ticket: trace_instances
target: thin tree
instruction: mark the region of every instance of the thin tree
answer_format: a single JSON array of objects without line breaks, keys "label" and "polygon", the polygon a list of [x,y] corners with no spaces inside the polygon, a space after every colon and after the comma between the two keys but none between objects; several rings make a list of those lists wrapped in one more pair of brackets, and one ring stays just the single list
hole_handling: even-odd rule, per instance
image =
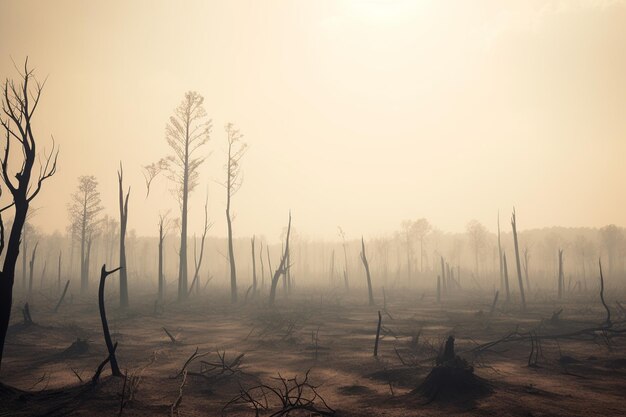
[{"label": "thin tree", "polygon": [[128,213],[128,202],[130,191],[130,186],[125,196],[123,192],[123,169],[121,161],[118,173],[118,189],[120,220],[120,239],[119,246],[120,254],[119,258],[120,272],[120,308],[128,308],[129,304],[127,274],[126,257],[125,240],[127,227]]},{"label": "thin tree", "polygon": [[372,288],[369,264],[367,259],[363,236],[361,242],[361,248],[360,257],[365,269],[366,273],[367,282],[368,288],[369,301],[369,305],[374,305],[373,291]]},{"label": "thin tree", "polygon": [[345,289],[347,291],[349,291],[348,268],[348,264],[347,247],[346,243],[345,234],[342,228],[338,227],[340,238],[341,236],[344,256],[344,271],[343,273]]},{"label": "thin tree", "polygon": [[72,196],[68,209],[71,225],[71,232],[80,243],[80,263],[81,293],[84,294],[88,289],[89,284],[88,280],[89,252],[93,235],[96,229],[98,222],[98,216],[102,210],[100,194],[98,190],[98,182],[94,176],[79,176],[77,190]]},{"label": "thin tree", "polygon": [[[289,218],[284,249],[279,266],[275,272],[272,278],[269,300],[269,306],[273,308],[276,294],[276,288],[279,280],[282,275],[286,274],[286,271],[290,266],[287,261],[289,249],[289,240],[291,229],[291,213],[289,213]],[[267,249],[268,261],[270,261],[269,252],[269,248]],[[271,270],[271,261],[270,263],[270,272]]]},{"label": "thin tree", "polygon": [[520,258],[517,230],[516,215],[514,207],[512,212],[511,222],[514,240],[514,244],[516,259],[516,264],[520,294],[522,307],[522,311],[526,309],[526,304],[524,288],[522,274]]},{"label": "thin tree", "polygon": [[181,230],[179,254],[178,291],[178,300],[181,301],[187,298],[188,294],[187,234],[188,224],[188,201],[189,195],[197,185],[199,176],[198,169],[205,160],[205,156],[198,156],[201,147],[209,140],[212,124],[203,106],[204,99],[198,92],[190,91],[185,94],[184,98],[171,117],[166,127],[166,141],[174,153],[167,158],[168,162],[167,166],[170,180],[176,184],[176,196],[181,208]]},{"label": "thin tree", "polygon": [[159,221],[158,225],[159,231],[158,256],[158,301],[163,303],[164,299],[164,294],[165,286],[163,268],[163,253],[164,241],[166,237],[169,226],[169,221],[167,213],[159,215]]},{"label": "thin tree", "polygon": [[28,288],[28,292],[29,298],[32,294],[33,286],[33,282],[34,268],[36,256],[38,245],[39,242],[36,242],[31,255],[31,259],[29,262],[29,277]]},{"label": "thin tree", "polygon": [[228,151],[227,149],[226,179],[224,185],[226,189],[226,215],[228,238],[228,256],[230,269],[231,289],[231,302],[237,303],[237,286],[236,265],[233,246],[233,237],[231,211],[231,200],[234,195],[240,188],[243,182],[243,177],[241,169],[241,160],[247,150],[247,145],[240,140],[243,136],[237,128],[231,123],[227,123],[225,127],[227,137]]},{"label": "thin tree", "polygon": [[196,247],[196,241],[194,236],[194,274],[192,282],[189,291],[191,292],[195,283],[196,287],[196,292],[199,292],[199,273],[202,263],[204,251],[206,236],[208,231],[212,225],[208,220],[208,194],[204,207],[204,226],[202,235],[200,249],[200,253],[198,257]]},{"label": "thin tree", "polygon": [[[26,60],[18,82],[6,79],[2,88],[0,124],[5,131],[4,154],[0,156],[0,178],[10,193],[10,203],[0,208],[0,254],[5,253],[0,276],[0,367],[2,362],[3,351],[11,313],[16,264],[19,256],[20,240],[31,202],[40,192],[43,182],[54,175],[56,171],[58,152],[53,139],[51,153],[43,152],[43,156],[37,152],[37,145],[32,126],[33,118],[39,102],[44,85],[36,80]],[[13,209],[13,220],[8,241],[5,243],[5,230],[1,214],[8,209]],[[33,173],[36,159],[41,162],[38,172]],[[12,142],[17,146],[18,152],[10,152]]]}]

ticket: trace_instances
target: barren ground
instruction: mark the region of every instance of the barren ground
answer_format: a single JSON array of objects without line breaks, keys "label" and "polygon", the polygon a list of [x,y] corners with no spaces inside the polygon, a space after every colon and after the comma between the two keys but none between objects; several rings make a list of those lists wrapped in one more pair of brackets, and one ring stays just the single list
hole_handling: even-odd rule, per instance
[{"label": "barren ground", "polygon": [[[356,290],[350,295],[299,289],[286,301],[281,294],[273,311],[267,307],[267,294],[232,307],[227,292],[209,289],[207,295],[193,296],[187,304],[168,303],[155,313],[153,296],[131,294],[132,307],[127,311],[118,310],[114,292],[107,295],[109,323],[114,341],[118,341],[117,357],[122,371],[129,375],[129,379],[111,377],[108,364],[97,386],[67,400],[63,395],[90,379],[106,355],[95,293],[88,297],[67,299],[55,315],[56,292],[36,294],[30,302],[34,325],[22,324],[23,298],[16,297],[1,376],[4,384],[34,393],[33,398],[0,390],[0,416],[41,415],[110,416],[121,415],[132,416],[170,415],[172,405],[178,397],[183,375],[177,375],[194,350],[206,355],[189,363],[178,412],[180,416],[255,416],[254,411],[247,403],[223,407],[242,390],[262,383],[278,388],[277,376],[303,378],[309,369],[309,380],[337,416],[437,416],[450,415],[535,416],[568,415],[626,415],[626,343],[622,333],[610,335],[601,331],[557,339],[541,338],[537,366],[527,366],[532,343],[528,340],[497,344],[491,348],[476,350],[477,345],[499,339],[516,330],[523,335],[534,329],[540,336],[564,334],[600,326],[606,315],[595,294],[572,294],[561,303],[540,292],[530,294],[527,311],[522,313],[516,300],[508,304],[500,301],[493,315],[489,315],[493,294],[458,292],[437,303],[433,294],[416,290],[387,290],[386,310],[380,293],[375,308],[367,305],[365,292]],[[412,392],[430,371],[442,343],[451,333],[456,339],[456,352],[474,366],[475,373],[491,383],[493,394],[474,399],[460,397],[455,401],[429,401]],[[209,371],[202,362],[219,362],[217,351],[224,352],[227,363],[244,354],[234,374]],[[378,358],[372,357],[379,309],[382,313],[382,329]],[[624,329],[624,319],[613,304],[613,329]],[[78,338],[87,340],[87,348],[63,353]],[[269,410],[260,415],[270,415],[281,407],[271,401]],[[549,321],[554,311],[562,308],[559,320]],[[163,326],[177,339],[173,344]],[[48,390],[63,388],[60,394]]]}]

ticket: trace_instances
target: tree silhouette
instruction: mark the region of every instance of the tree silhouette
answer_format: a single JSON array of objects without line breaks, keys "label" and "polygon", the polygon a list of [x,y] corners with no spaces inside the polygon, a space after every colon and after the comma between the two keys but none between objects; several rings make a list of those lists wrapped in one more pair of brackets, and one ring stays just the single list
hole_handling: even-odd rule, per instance
[{"label": "tree silhouette", "polygon": [[89,285],[88,278],[89,258],[92,240],[99,223],[98,216],[102,210],[100,194],[98,190],[98,182],[95,176],[80,176],[78,180],[78,186],[76,192],[72,195],[68,210],[71,225],[70,226],[71,233],[80,243],[80,263],[81,293],[84,294],[88,289]]},{"label": "tree silhouette", "polygon": [[[4,153],[0,157],[0,178],[10,194],[10,201],[0,209],[0,255],[6,250],[0,274],[0,367],[2,362],[2,355],[11,314],[15,268],[19,254],[21,236],[31,202],[40,192],[43,182],[56,173],[58,152],[53,139],[50,153],[37,151],[37,141],[33,133],[32,122],[45,84],[37,81],[28,65],[27,58],[21,73],[18,69],[20,78],[18,82],[6,78],[2,90],[0,123],[5,133],[4,142]],[[10,230],[8,242],[5,242],[5,230],[2,218],[2,212],[13,209],[13,221]],[[40,162],[38,172],[33,173],[36,159]],[[11,152],[12,144],[17,146],[17,151]]]},{"label": "tree silhouette", "polygon": [[231,209],[231,201],[233,196],[241,187],[243,179],[240,162],[247,149],[247,145],[240,140],[243,136],[237,128],[231,123],[228,123],[225,127],[228,145],[228,157],[226,167],[226,181],[224,185],[227,193],[226,212],[226,216],[228,232],[228,256],[230,269],[231,287],[231,300],[234,304],[237,300],[237,285],[236,266],[234,254]]},{"label": "tree silhouette", "polygon": [[198,156],[199,148],[209,140],[212,123],[203,106],[204,99],[198,92],[190,91],[185,94],[184,98],[171,117],[166,127],[166,140],[174,154],[167,157],[169,178],[177,185],[175,190],[181,209],[181,233],[179,257],[178,296],[179,301],[186,299],[188,295],[187,282],[188,277],[187,250],[188,196],[198,184],[198,169],[205,159],[203,156]]}]

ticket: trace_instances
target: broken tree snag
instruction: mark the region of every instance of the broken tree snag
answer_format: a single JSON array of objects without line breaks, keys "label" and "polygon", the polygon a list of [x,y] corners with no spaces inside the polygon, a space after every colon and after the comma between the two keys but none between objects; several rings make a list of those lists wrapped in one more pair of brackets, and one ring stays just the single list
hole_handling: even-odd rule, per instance
[{"label": "broken tree snag", "polygon": [[496,290],[494,298],[490,311],[490,315],[493,315],[495,311],[495,309],[497,302],[499,294],[499,292],[500,291]]},{"label": "broken tree snag", "polygon": [[362,236],[361,243],[361,251],[360,256],[366,272],[366,275],[368,287],[369,301],[369,305],[374,305],[373,291],[372,288],[371,279],[368,261],[366,255],[364,240]]},{"label": "broken tree snag", "polygon": [[518,241],[517,228],[515,208],[513,208],[511,223],[513,232],[515,253],[516,257],[516,264],[520,294],[522,310],[526,310],[526,304],[524,288],[522,274],[519,249]]},{"label": "broken tree snag", "polygon": [[[279,266],[275,272],[272,278],[269,300],[270,307],[272,307],[274,304],[276,293],[276,288],[281,275],[285,274],[290,265],[287,264],[288,255],[289,251],[289,241],[291,225],[291,213],[290,211],[286,237],[286,241],[284,249]],[[268,252],[268,262],[269,260],[269,248],[267,248]],[[271,264],[270,266],[270,272],[271,270]]]},{"label": "broken tree snag", "polygon": [[125,243],[125,239],[127,227],[128,213],[128,202],[130,191],[130,186],[125,196],[123,192],[123,169],[121,161],[118,173],[118,184],[120,223],[119,249],[120,273],[120,308],[128,308],[129,304],[127,276]]},{"label": "broken tree snag", "polygon": [[606,310],[607,314],[607,317],[604,323],[605,325],[610,326],[612,325],[611,318],[611,313],[609,308],[605,301],[604,296],[604,280],[602,270],[601,259],[599,259],[600,281],[600,298],[603,305]]},{"label": "broken tree snag", "polygon": [[504,277],[504,281],[506,293],[506,303],[510,302],[510,291],[509,287],[508,270],[506,254],[507,253],[503,252],[503,263]]},{"label": "broken tree snag", "polygon": [[377,327],[375,343],[374,348],[374,357],[378,357],[378,349],[382,320],[381,312],[379,310],[378,313],[378,323]]},{"label": "broken tree snag", "polygon": [[563,250],[559,248],[558,253],[558,298],[561,299],[563,294]]},{"label": "broken tree snag", "polygon": [[455,354],[454,345],[454,336],[449,336],[444,346],[440,355],[437,359],[436,364],[421,384],[412,393],[423,397],[429,403],[434,401],[445,402],[470,402],[476,399],[487,395],[491,393],[492,389],[489,383],[485,380],[475,375],[473,367],[468,364],[464,359]]},{"label": "broken tree snag", "polygon": [[54,313],[56,313],[58,310],[67,292],[68,288],[70,284],[70,280],[68,280],[65,285],[64,289],[60,298],[54,309]]},{"label": "broken tree snag", "polygon": [[115,376],[123,376],[119,368],[115,355],[114,346],[112,342],[108,326],[104,302],[104,295],[105,283],[107,276],[119,270],[119,267],[110,271],[106,271],[106,265],[102,264],[98,295],[99,304],[99,308],[105,342],[109,353],[112,374]]}]

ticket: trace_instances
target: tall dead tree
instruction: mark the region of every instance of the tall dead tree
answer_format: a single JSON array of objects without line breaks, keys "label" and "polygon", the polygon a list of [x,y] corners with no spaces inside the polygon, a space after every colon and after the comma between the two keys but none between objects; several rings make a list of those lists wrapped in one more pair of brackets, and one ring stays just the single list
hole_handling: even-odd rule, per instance
[{"label": "tall dead tree", "polygon": [[504,281],[503,261],[502,258],[503,254],[502,251],[501,240],[500,219],[499,212],[498,210],[497,227],[497,232],[498,250],[499,261],[500,283],[500,287],[502,288]]},{"label": "tall dead tree", "polygon": [[510,292],[509,283],[508,270],[506,254],[507,253],[503,252],[503,264],[504,278],[504,282],[506,293],[506,303],[510,302]]},{"label": "tall dead tree", "polygon": [[517,230],[517,226],[515,208],[513,211],[511,219],[511,223],[513,232],[515,253],[516,257],[516,264],[520,294],[522,310],[526,310],[526,304],[524,288],[522,274],[520,258]]},{"label": "tall dead tree", "polygon": [[244,136],[232,123],[228,123],[225,127],[228,147],[227,153],[226,178],[224,185],[226,189],[226,215],[228,238],[228,255],[230,271],[231,287],[231,302],[237,303],[237,286],[236,265],[234,253],[231,208],[231,201],[233,196],[240,188],[243,181],[243,177],[241,169],[241,160],[247,150],[247,145],[240,140]]},{"label": "tall dead tree", "polygon": [[120,308],[126,308],[129,306],[128,288],[127,278],[126,257],[125,240],[127,227],[128,213],[128,203],[130,191],[130,186],[125,196],[123,192],[123,169],[121,161],[118,173],[118,194],[120,218],[120,234],[119,249],[120,253],[119,257],[120,273]]},{"label": "tall dead tree", "polygon": [[344,284],[346,292],[349,291],[348,267],[347,245],[346,244],[345,234],[342,228],[338,226],[339,232],[340,237],[341,236],[342,240],[342,244],[344,256],[344,269],[343,274],[344,280]]},{"label": "tall dead tree", "polygon": [[70,230],[75,239],[80,242],[80,263],[81,293],[84,294],[88,289],[89,284],[88,280],[89,276],[89,250],[93,235],[96,230],[99,221],[98,217],[102,209],[100,195],[98,188],[98,182],[95,176],[80,176],[78,180],[78,186],[76,192],[72,194],[70,203],[68,207],[68,211],[70,219]]},{"label": "tall dead tree", "polygon": [[362,236],[361,243],[361,248],[360,257],[365,269],[366,273],[367,282],[368,288],[369,301],[369,305],[374,305],[373,291],[371,281],[370,271],[365,249],[364,240]]},{"label": "tall dead tree", "polygon": [[163,269],[163,255],[164,241],[166,237],[167,231],[169,225],[169,221],[167,215],[160,214],[159,219],[158,227],[159,231],[158,252],[158,301],[163,303],[164,297],[165,285]]},{"label": "tall dead tree", "polygon": [[530,292],[531,288],[530,289],[529,275],[529,271],[528,267],[529,261],[529,254],[527,246],[524,250],[524,270],[526,285],[527,290]]},{"label": "tall dead tree", "polygon": [[[291,211],[289,214],[289,218],[284,249],[279,266],[274,273],[272,278],[269,299],[269,306],[272,307],[274,306],[277,285],[280,278],[283,274],[286,274],[286,271],[290,266],[287,261],[289,249],[289,240],[291,228]],[[269,260],[269,250],[268,248],[268,262]],[[271,270],[271,261],[270,263],[270,272]]]},{"label": "tall dead tree", "polygon": [[189,195],[197,185],[199,176],[198,169],[205,159],[203,156],[195,156],[200,152],[200,148],[209,140],[212,124],[203,106],[204,98],[196,92],[188,91],[166,126],[166,141],[174,153],[167,158],[167,168],[170,180],[176,184],[176,195],[181,208],[181,229],[179,255],[178,294],[178,301],[186,299],[188,295],[188,267],[187,244],[188,216],[188,201]]},{"label": "tall dead tree", "polygon": [[[39,102],[44,85],[36,80],[26,60],[18,82],[6,79],[2,87],[0,123],[4,131],[4,153],[0,157],[0,177],[4,185],[10,191],[10,203],[0,208],[0,254],[5,253],[0,274],[0,367],[12,308],[15,267],[19,256],[20,240],[29,210],[29,205],[41,190],[43,182],[54,175],[56,171],[58,151],[53,140],[50,152],[37,153],[37,144],[32,127],[33,117]],[[13,219],[8,241],[5,241],[5,229],[2,220],[2,213],[9,209],[13,209]],[[32,174],[36,160],[40,161],[39,171]],[[11,144],[16,144],[17,151],[11,152]]]}]

